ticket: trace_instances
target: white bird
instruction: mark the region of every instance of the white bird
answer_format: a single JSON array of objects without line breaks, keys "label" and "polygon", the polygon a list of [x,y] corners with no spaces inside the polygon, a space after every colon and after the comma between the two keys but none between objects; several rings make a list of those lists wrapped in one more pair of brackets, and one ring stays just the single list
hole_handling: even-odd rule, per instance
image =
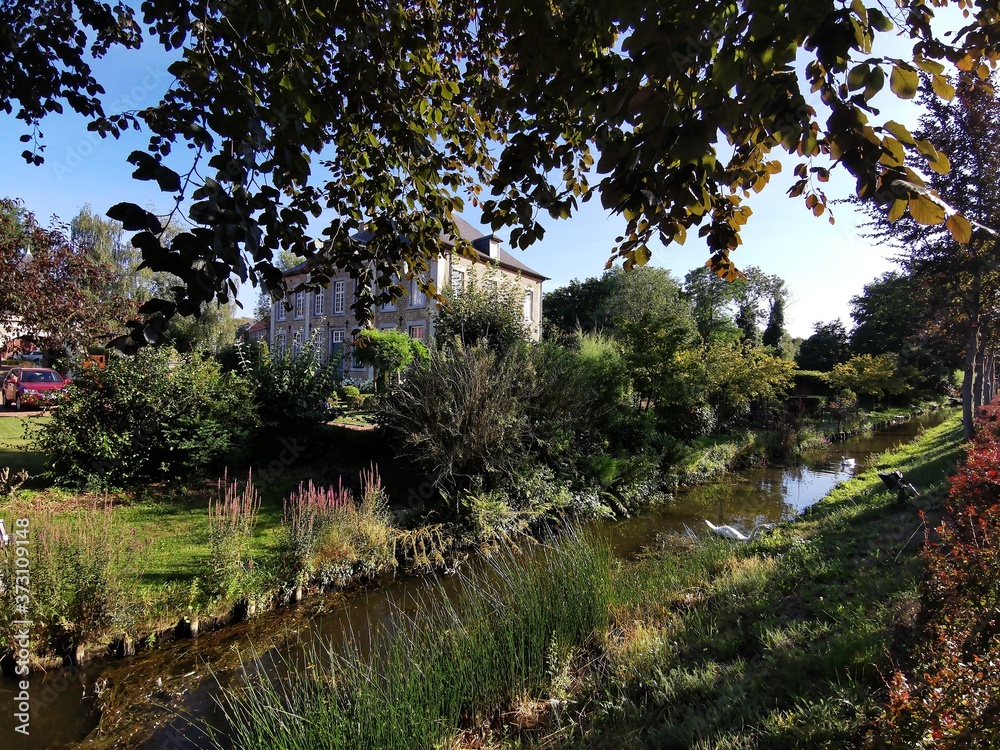
[{"label": "white bird", "polygon": [[738,541],[747,542],[752,541],[757,538],[762,530],[772,527],[768,524],[754,526],[749,535],[745,534],[739,530],[732,526],[726,525],[716,526],[706,519],[706,523],[712,532],[722,537]]}]

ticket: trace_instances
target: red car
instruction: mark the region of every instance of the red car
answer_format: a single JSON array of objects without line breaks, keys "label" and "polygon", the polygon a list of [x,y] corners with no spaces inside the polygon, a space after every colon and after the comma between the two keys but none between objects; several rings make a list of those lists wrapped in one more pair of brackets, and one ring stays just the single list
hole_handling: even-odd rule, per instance
[{"label": "red car", "polygon": [[57,399],[60,391],[70,382],[55,370],[44,368],[16,367],[7,372],[0,387],[0,405],[19,410],[22,406],[43,406]]}]

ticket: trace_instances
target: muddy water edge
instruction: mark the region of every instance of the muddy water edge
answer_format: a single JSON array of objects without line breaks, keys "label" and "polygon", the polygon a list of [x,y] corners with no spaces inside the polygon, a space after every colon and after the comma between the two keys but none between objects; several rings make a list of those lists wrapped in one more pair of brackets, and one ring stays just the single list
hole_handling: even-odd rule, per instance
[{"label": "muddy water edge", "polygon": [[[219,724],[213,696],[245,670],[250,675],[281,674],[284,662],[304,658],[305,648],[318,641],[339,643],[348,638],[365,645],[370,623],[384,622],[393,608],[413,606],[416,599],[452,596],[458,587],[456,577],[387,578],[349,595],[336,594],[314,598],[298,608],[273,611],[243,623],[190,640],[178,641],[124,660],[99,659],[78,669],[59,670],[30,678],[28,688],[31,706],[30,735],[15,732],[18,682],[5,678],[0,683],[0,748],[138,747],[157,750],[206,747],[206,739],[196,727],[204,720]],[[787,521],[826,495],[833,487],[864,469],[872,457],[911,439],[920,431],[943,422],[952,411],[937,411],[835,444],[794,466],[768,466],[725,477],[710,484],[679,491],[673,500],[630,519],[595,523],[617,554],[625,557],[664,533],[708,530],[704,521],[750,528],[757,523]],[[483,570],[474,558],[465,573],[473,578]]]}]

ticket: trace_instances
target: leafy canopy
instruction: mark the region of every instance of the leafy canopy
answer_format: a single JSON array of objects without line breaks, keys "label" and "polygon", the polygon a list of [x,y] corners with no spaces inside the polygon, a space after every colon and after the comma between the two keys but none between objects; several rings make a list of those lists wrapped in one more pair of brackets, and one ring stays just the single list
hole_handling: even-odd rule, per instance
[{"label": "leafy canopy", "polygon": [[[628,224],[614,252],[629,270],[650,260],[653,242],[682,242],[693,229],[706,241],[714,269],[732,279],[739,275],[730,258],[751,213],[744,200],[782,169],[775,151],[799,157],[790,194],[822,216],[830,162],[856,177],[858,195],[923,224],[941,224],[948,218],[905,157],[916,153],[929,171],[947,172],[948,156],[877,113],[872,100],[885,87],[902,99],[914,98],[922,78],[945,100],[955,95],[943,63],[954,63],[965,82],[986,78],[1000,51],[1000,20],[995,0],[900,0],[893,6],[861,0],[824,3],[609,0],[500,0],[304,5],[268,0],[246,3],[145,0],[140,9],[88,0],[60,4],[26,0],[9,9],[8,34],[0,36],[0,106],[25,123],[26,160],[40,164],[44,150],[38,123],[67,106],[89,118],[91,129],[108,137],[140,124],[151,134],[148,147],[129,156],[138,180],[153,180],[180,205],[188,203],[193,228],[164,243],[162,220],[133,203],[121,202],[109,211],[135,238],[149,268],[176,274],[184,283],[166,300],[145,304],[147,319],[117,343],[127,349],[160,338],[172,314],[196,314],[207,301],[228,302],[241,278],[279,290],[284,283],[273,257],[287,249],[314,259],[318,269],[345,269],[384,300],[364,290],[354,306],[363,321],[375,303],[400,295],[405,276],[424,276],[444,234],[458,238],[451,217],[471,202],[495,229],[509,225],[512,244],[523,248],[545,233],[538,217],[564,218],[596,194],[606,209],[624,216]],[[179,58],[168,68],[174,81],[159,103],[137,112],[106,113],[92,62],[114,45],[138,49],[148,37]],[[910,37],[913,53],[897,59],[871,54],[880,33]],[[968,25],[947,38],[934,20],[937,9],[953,5],[967,11]],[[313,244],[306,225],[329,209],[322,251]],[[947,228],[967,241],[968,221],[952,218]],[[372,239],[360,248],[348,238],[365,227]]]}]

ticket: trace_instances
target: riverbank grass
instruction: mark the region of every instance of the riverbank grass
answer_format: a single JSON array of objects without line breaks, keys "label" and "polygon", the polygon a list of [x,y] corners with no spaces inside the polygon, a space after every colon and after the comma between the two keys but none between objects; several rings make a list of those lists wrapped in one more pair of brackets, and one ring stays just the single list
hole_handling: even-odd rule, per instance
[{"label": "riverbank grass", "polygon": [[302,663],[286,664],[281,678],[262,681],[258,672],[248,671],[242,688],[224,690],[222,704],[231,745],[249,749],[363,747],[371,750],[440,747],[459,729],[493,717],[497,708],[558,686],[575,653],[607,625],[610,561],[606,545],[570,533],[522,553],[511,547],[497,552],[486,567],[461,580],[457,597],[448,598],[443,591],[426,594],[394,612],[387,622],[375,623],[366,638],[350,637],[314,651]]},{"label": "riverbank grass", "polygon": [[[944,496],[947,477],[954,471],[959,452],[960,426],[955,418],[875,462],[875,467],[841,485],[798,522],[784,525],[757,543],[739,546],[717,541],[666,540],[620,567],[613,582],[612,624],[603,638],[603,656],[576,681],[586,687],[577,693],[575,718],[535,734],[546,743],[609,747],[758,748],[845,747],[853,741],[874,712],[890,655],[905,647],[917,607],[920,563],[917,553],[923,534],[917,506],[934,513]],[[899,469],[923,494],[916,502],[899,504],[878,478],[877,471]]]}]

